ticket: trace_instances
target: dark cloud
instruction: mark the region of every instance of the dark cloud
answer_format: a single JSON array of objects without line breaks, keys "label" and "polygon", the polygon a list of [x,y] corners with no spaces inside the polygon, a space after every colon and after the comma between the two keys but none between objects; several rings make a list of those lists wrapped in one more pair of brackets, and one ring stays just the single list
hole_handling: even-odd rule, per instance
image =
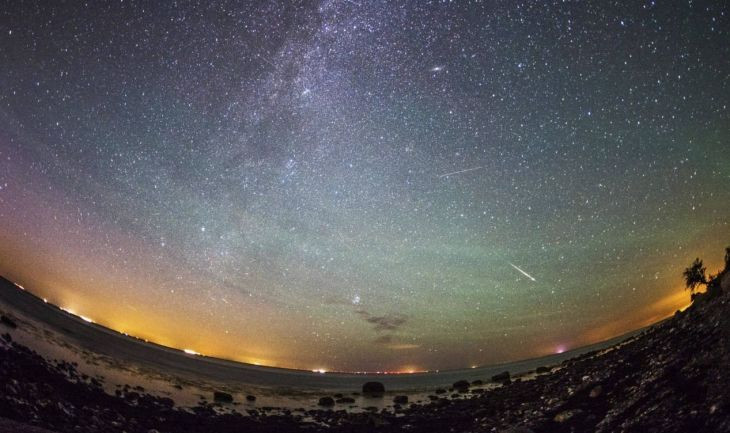
[{"label": "dark cloud", "polygon": [[388,314],[381,316],[376,316],[364,310],[358,310],[357,314],[363,318],[367,322],[374,325],[374,330],[379,332],[384,331],[396,331],[406,324],[407,318],[401,315],[395,314]]}]

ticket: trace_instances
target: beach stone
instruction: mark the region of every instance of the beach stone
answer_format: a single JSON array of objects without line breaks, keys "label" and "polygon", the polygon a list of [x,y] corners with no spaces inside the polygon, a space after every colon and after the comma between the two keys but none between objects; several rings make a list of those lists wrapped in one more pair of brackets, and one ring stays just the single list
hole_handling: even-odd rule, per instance
[{"label": "beach stone", "polygon": [[17,325],[15,321],[4,315],[0,315],[0,322],[4,325],[12,329],[16,329]]},{"label": "beach stone", "polygon": [[492,376],[491,380],[494,382],[505,382],[509,383],[510,379],[510,374],[507,370],[503,372]]},{"label": "beach stone", "polygon": [[469,389],[470,385],[469,381],[463,380],[459,380],[452,385],[454,389],[460,392],[463,392]]},{"label": "beach stone", "polygon": [[159,405],[163,407],[170,408],[174,407],[174,402],[175,401],[170,398],[166,397],[161,397],[157,400],[159,404]]},{"label": "beach stone", "polygon": [[720,286],[722,290],[727,292],[730,291],[730,270],[726,270],[726,271],[722,277],[720,277]]},{"label": "beach stone", "polygon": [[393,400],[395,404],[407,404],[408,402],[408,396],[404,395],[397,395],[399,396],[395,396]]},{"label": "beach stone", "polygon": [[444,389],[442,388],[440,388],[435,390],[435,394],[445,394],[447,391]]},{"label": "beach stone", "polygon": [[252,402],[256,401],[256,396],[252,395],[247,395],[246,398],[247,401]]},{"label": "beach stone", "polygon": [[325,397],[321,397],[318,402],[318,406],[329,407],[334,406],[335,402],[335,401],[332,397],[326,396]]},{"label": "beach stone", "polygon": [[483,385],[483,381],[480,379],[478,379],[471,382],[471,385],[475,386],[479,386]]},{"label": "beach stone", "polygon": [[371,396],[381,395],[385,393],[385,388],[383,384],[379,382],[367,382],[363,385],[362,390],[363,394]]},{"label": "beach stone", "polygon": [[536,369],[536,373],[539,374],[549,373],[552,370],[548,367],[544,366],[541,366]]},{"label": "beach stone", "polygon": [[558,423],[562,423],[567,421],[574,417],[583,412],[579,409],[571,409],[573,410],[569,410],[563,411],[554,416],[554,421]]},{"label": "beach stone", "polygon": [[225,392],[219,391],[215,391],[213,396],[215,402],[226,403],[232,403],[233,401],[233,396],[230,394]]},{"label": "beach stone", "polygon": [[598,385],[591,389],[589,396],[590,398],[594,398],[598,397],[602,394],[603,390],[602,386],[600,385]]}]

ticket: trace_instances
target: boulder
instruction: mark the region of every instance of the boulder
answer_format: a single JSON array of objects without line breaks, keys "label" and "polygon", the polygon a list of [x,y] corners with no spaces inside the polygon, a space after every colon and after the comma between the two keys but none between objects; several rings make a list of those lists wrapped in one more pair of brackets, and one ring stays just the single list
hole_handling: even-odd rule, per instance
[{"label": "boulder", "polygon": [[572,409],[570,410],[566,410],[559,413],[553,418],[556,423],[563,423],[583,413],[582,409]]},{"label": "boulder", "polygon": [[399,405],[407,404],[408,402],[408,396],[404,395],[399,395],[394,397],[393,402],[396,404],[401,404]]},{"label": "boulder", "polygon": [[17,328],[17,324],[13,320],[8,317],[4,315],[0,315],[0,322],[4,325],[12,329],[16,329]]},{"label": "boulder", "polygon": [[470,385],[469,381],[463,380],[459,380],[453,384],[453,388],[458,391],[460,392],[464,392],[469,389]]},{"label": "boulder", "polygon": [[335,402],[333,398],[328,396],[324,396],[326,397],[321,397],[318,402],[318,406],[329,407],[334,406]]},{"label": "boulder", "polygon": [[509,383],[510,381],[510,374],[507,370],[503,372],[496,375],[492,376],[491,380],[494,382]]},{"label": "boulder", "polygon": [[233,396],[230,394],[225,392],[219,391],[215,391],[213,397],[213,398],[215,402],[224,403],[232,403],[233,401]]},{"label": "boulder", "polygon": [[483,381],[480,379],[478,379],[471,382],[471,385],[475,386],[479,386],[483,385]]},{"label": "boulder", "polygon": [[256,401],[256,396],[252,395],[247,395],[246,398],[247,401],[252,402]]},{"label": "boulder", "polygon": [[539,374],[549,373],[552,370],[548,367],[544,366],[541,366],[536,369],[536,373]]},{"label": "boulder", "polygon": [[362,393],[368,396],[381,396],[385,393],[385,388],[383,384],[379,382],[366,382],[362,388]]}]

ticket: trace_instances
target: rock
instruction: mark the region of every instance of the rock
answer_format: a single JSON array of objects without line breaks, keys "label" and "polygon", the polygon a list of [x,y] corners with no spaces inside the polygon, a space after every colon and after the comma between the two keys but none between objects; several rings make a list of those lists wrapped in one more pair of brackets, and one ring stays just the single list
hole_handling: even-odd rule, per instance
[{"label": "rock", "polygon": [[226,403],[232,403],[233,401],[233,396],[230,394],[225,392],[219,391],[215,391],[213,397],[213,398],[215,402]]},{"label": "rock", "polygon": [[496,375],[492,376],[491,380],[494,382],[500,382],[505,383],[503,382],[509,383],[510,379],[510,374],[507,370],[503,372]]},{"label": "rock", "polygon": [[710,406],[709,411],[708,411],[710,415],[712,415],[716,413],[718,409],[718,404],[714,404]]},{"label": "rock", "polygon": [[17,325],[15,321],[4,315],[0,315],[0,322],[4,325],[12,329],[16,329]]},{"label": "rock", "polygon": [[175,401],[170,398],[166,397],[159,397],[158,400],[159,405],[163,407],[170,408],[174,407],[174,402]]},{"label": "rock", "polygon": [[464,392],[469,389],[470,385],[469,381],[463,380],[459,380],[453,384],[453,388],[458,391],[460,392]]},{"label": "rock", "polygon": [[394,397],[393,402],[397,404],[403,405],[408,403],[408,396],[404,395],[399,395]]},{"label": "rock", "polygon": [[366,382],[362,388],[362,393],[368,396],[381,396],[385,393],[385,388],[383,384],[379,382]]},{"label": "rock", "polygon": [[573,410],[569,410],[563,411],[554,416],[554,421],[558,423],[562,423],[567,421],[576,416],[582,413],[582,410],[578,409],[571,409]]},{"label": "rock", "polygon": [[726,292],[730,292],[730,269],[727,269],[723,276],[720,279],[720,286],[722,290]]},{"label": "rock", "polygon": [[247,395],[246,398],[247,401],[252,402],[256,401],[256,396],[252,395]]},{"label": "rock", "polygon": [[435,394],[439,395],[441,394],[445,394],[447,391],[445,389],[441,388],[435,390]]},{"label": "rock", "polygon": [[478,379],[471,382],[471,385],[475,386],[479,386],[483,385],[483,381],[480,379]]},{"label": "rock", "polygon": [[321,397],[318,402],[318,405],[321,406],[326,407],[330,407],[335,405],[335,401],[332,397],[326,396],[325,397]]},{"label": "rock", "polygon": [[603,390],[602,386],[600,385],[596,385],[596,386],[592,388],[589,394],[590,399],[591,398],[595,398],[598,397],[602,394]]},{"label": "rock", "polygon": [[549,373],[552,370],[548,367],[544,366],[541,366],[536,369],[536,373],[539,374]]}]

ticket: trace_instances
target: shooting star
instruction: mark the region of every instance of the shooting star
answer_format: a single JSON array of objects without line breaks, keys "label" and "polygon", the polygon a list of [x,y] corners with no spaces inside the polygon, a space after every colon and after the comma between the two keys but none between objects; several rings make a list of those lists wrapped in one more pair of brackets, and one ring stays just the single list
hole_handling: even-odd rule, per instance
[{"label": "shooting star", "polygon": [[265,57],[261,56],[261,54],[257,54],[256,56],[273,67],[276,68],[276,65],[270,61],[270,60]]},{"label": "shooting star", "polygon": [[443,174],[438,176],[440,178],[468,172],[478,170],[486,167],[484,166],[478,166],[480,167],[475,167],[457,171]]},{"label": "shooting star", "polygon": [[536,281],[536,279],[520,268],[514,264],[510,262],[508,262],[512,267],[525,276],[534,282]]}]

